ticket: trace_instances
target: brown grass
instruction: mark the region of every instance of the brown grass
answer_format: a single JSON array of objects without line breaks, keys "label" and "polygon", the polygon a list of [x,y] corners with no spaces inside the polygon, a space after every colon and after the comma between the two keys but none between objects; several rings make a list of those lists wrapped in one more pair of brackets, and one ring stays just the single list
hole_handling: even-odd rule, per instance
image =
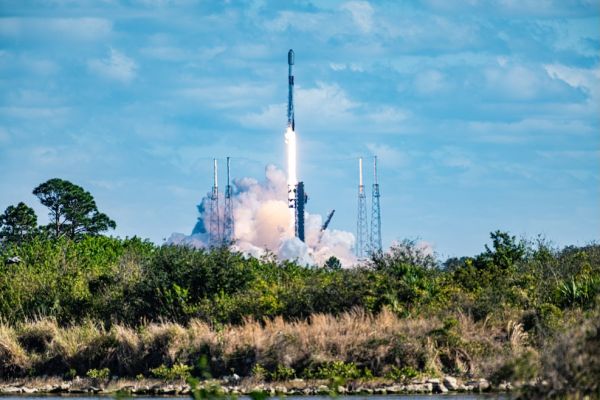
[{"label": "brown grass", "polygon": [[0,376],[22,375],[27,369],[29,365],[29,358],[26,352],[17,340],[17,335],[15,329],[0,322]]},{"label": "brown grass", "polygon": [[91,368],[109,368],[112,374],[132,377],[142,373],[148,376],[151,368],[178,363],[194,365],[202,355],[207,356],[213,376],[229,375],[232,370],[241,375],[249,375],[253,366],[259,364],[271,370],[280,365],[293,368],[298,372],[333,361],[352,362],[363,368],[369,368],[375,375],[383,376],[393,368],[410,367],[430,375],[448,373],[458,375],[487,374],[520,348],[526,345],[522,327],[515,323],[506,327],[494,327],[487,321],[475,322],[463,313],[453,316],[458,322],[449,328],[437,317],[401,318],[387,309],[374,316],[360,309],[354,309],[338,316],[315,314],[306,320],[286,321],[279,317],[263,321],[247,320],[240,325],[229,325],[216,329],[199,320],[193,320],[186,326],[168,322],[149,324],[136,329],[116,324],[109,330],[90,322],[78,326],[60,327],[51,319],[24,323],[16,327],[0,325],[0,373],[4,376],[20,376],[30,369],[37,375],[61,375],[73,368],[81,377]]},{"label": "brown grass", "polygon": [[583,318],[569,330],[560,336],[555,344],[544,352],[542,359],[543,370],[542,375],[549,384],[546,386],[540,387],[536,397],[541,398],[571,398],[575,399],[584,398],[600,398],[600,310],[596,309],[588,318]]}]

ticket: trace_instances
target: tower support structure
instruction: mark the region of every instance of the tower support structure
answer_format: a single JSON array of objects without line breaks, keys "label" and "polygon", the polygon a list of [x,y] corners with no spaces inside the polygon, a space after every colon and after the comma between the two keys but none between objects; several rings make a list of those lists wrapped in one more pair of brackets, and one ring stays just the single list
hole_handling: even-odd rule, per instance
[{"label": "tower support structure", "polygon": [[373,161],[373,181],[372,190],[371,213],[370,247],[370,252],[382,252],[381,226],[380,194],[378,181],[377,162],[377,156],[374,156]]},{"label": "tower support structure", "polygon": [[213,161],[213,185],[211,194],[210,209],[209,234],[209,244],[211,247],[220,246],[222,241],[220,221],[219,199],[218,182],[218,167],[217,160],[216,157]]},{"label": "tower support structure", "polygon": [[305,205],[307,201],[307,196],[304,189],[304,183],[299,181],[296,186],[296,190],[295,207],[295,236],[303,242],[305,241]]},{"label": "tower support structure", "polygon": [[224,205],[224,219],[223,240],[224,244],[229,245],[234,241],[234,227],[233,208],[232,191],[232,187],[230,181],[230,157],[227,157],[227,183],[225,188]]},{"label": "tower support structure", "polygon": [[363,177],[363,160],[361,156],[359,159],[359,175],[358,198],[357,232],[356,255],[359,259],[364,259],[368,254],[368,235],[369,237],[368,228],[367,216],[366,195],[364,190]]}]

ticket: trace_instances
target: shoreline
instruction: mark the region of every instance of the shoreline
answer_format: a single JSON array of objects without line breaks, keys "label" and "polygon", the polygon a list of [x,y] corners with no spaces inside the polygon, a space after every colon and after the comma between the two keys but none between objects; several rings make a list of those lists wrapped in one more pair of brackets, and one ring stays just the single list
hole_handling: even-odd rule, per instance
[{"label": "shoreline", "polygon": [[[248,395],[259,392],[269,396],[285,395],[289,396],[336,395],[376,395],[421,394],[478,393],[501,393],[514,391],[515,387],[510,383],[503,383],[499,385],[493,385],[485,379],[476,379],[464,380],[448,376],[443,378],[415,379],[405,382],[353,381],[337,385],[325,380],[305,380],[299,379],[277,382],[257,382],[247,379],[234,383],[230,380],[207,380],[198,384],[197,389],[207,390],[216,396],[239,395]],[[186,396],[192,394],[192,387],[183,381],[139,380],[120,379],[100,382],[91,379],[76,379],[72,381],[65,381],[57,379],[30,378],[0,383],[0,395],[46,395],[50,394],[63,395],[113,395],[117,393],[123,393],[133,396]]]}]

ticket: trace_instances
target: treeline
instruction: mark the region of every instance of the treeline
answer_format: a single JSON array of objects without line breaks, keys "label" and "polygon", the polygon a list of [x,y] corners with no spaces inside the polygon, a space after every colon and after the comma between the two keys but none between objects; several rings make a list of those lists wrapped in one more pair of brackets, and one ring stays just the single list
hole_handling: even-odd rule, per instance
[{"label": "treeline", "polygon": [[502,232],[491,234],[493,245],[476,257],[449,260],[442,264],[407,241],[393,247],[384,254],[377,254],[365,265],[342,270],[333,259],[321,267],[307,267],[269,257],[258,259],[222,248],[206,250],[177,246],[160,246],[135,238],[124,240],[102,236],[83,236],[77,240],[36,236],[23,242],[4,245],[0,251],[0,314],[4,320],[11,323],[43,316],[52,316],[62,323],[77,323],[88,319],[100,321],[107,325],[115,322],[136,325],[143,321],[171,321],[185,323],[194,317],[214,324],[239,323],[246,317],[258,319],[282,316],[288,319],[305,318],[314,313],[337,314],[358,307],[375,314],[386,307],[401,317],[437,313],[448,310],[465,312],[478,320],[500,315],[511,310],[524,311],[523,322],[527,329],[543,332],[560,322],[565,310],[588,310],[597,306],[600,289],[600,245],[554,249],[542,241],[528,244]]},{"label": "treeline", "polygon": [[334,256],[322,266],[304,267],[290,261],[281,261],[270,255],[259,259],[231,251],[226,247],[204,250],[178,246],[158,246],[139,238],[121,239],[102,236],[101,233],[116,226],[114,221],[99,211],[91,194],[73,183],[59,179],[52,179],[34,188],[33,193],[48,210],[50,223],[37,227],[37,217],[31,208],[22,203],[8,207],[0,217],[0,317],[10,323],[51,315],[61,323],[77,323],[89,319],[109,325],[115,322],[136,325],[143,321],[170,321],[186,323],[194,317],[213,324],[238,323],[249,317],[259,319],[281,316],[288,319],[305,318],[315,313],[339,314],[357,307],[374,314],[387,307],[399,316],[423,315],[451,310],[463,312],[480,320],[514,310],[523,312],[523,323],[527,329],[549,329],[569,309],[589,310],[597,305],[600,288],[600,245],[558,249],[543,240],[526,242],[499,230],[491,234],[491,244],[485,246],[482,253],[474,257],[453,258],[442,262],[408,241],[392,246],[387,252],[374,254],[366,264],[344,270]]}]

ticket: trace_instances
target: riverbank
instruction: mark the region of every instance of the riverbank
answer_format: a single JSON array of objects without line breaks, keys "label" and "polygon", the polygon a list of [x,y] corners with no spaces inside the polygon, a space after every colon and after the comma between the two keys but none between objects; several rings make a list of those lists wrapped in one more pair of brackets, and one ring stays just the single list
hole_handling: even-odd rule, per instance
[{"label": "riverbank", "polygon": [[[416,379],[404,382],[395,382],[387,380],[336,382],[324,380],[311,380],[295,379],[287,381],[265,383],[247,379],[238,380],[232,377],[221,380],[208,380],[198,384],[197,389],[205,389],[217,395],[248,395],[259,392],[271,396],[281,395],[292,396],[327,395],[335,394],[344,395],[377,395],[467,393],[509,392],[516,389],[513,385],[505,382],[498,385],[493,385],[485,379],[462,380],[451,376],[442,378]],[[167,382],[159,380],[137,380],[119,379],[102,382],[92,379],[76,379],[72,381],[66,381],[53,378],[31,378],[0,383],[0,395],[32,394],[47,395],[54,394],[59,395],[78,394],[111,395],[118,393],[143,396],[148,395],[190,395],[193,387],[182,381]]]},{"label": "riverbank", "polygon": [[[249,392],[262,383],[270,394],[282,382],[315,382],[303,388],[282,385],[290,390],[317,393],[332,382],[351,393],[376,391],[443,391],[443,387],[431,379],[444,379],[448,374],[462,381],[466,390],[494,390],[506,382],[548,382],[547,387],[532,388],[539,398],[600,394],[600,334],[600,245],[554,250],[544,245],[528,246],[501,232],[494,232],[492,248],[473,258],[448,260],[443,267],[406,243],[370,260],[368,265],[345,271],[330,265],[318,270],[267,259],[248,259],[225,248],[205,251],[169,246],[157,247],[141,241],[91,237],[78,241],[38,239],[0,249],[0,265],[0,379],[6,380],[5,392],[113,391],[114,385],[130,386],[141,393],[164,390],[165,382],[186,382],[189,377],[219,379],[237,375],[248,387],[219,383],[229,391]],[[487,379],[490,389],[468,384],[474,377]],[[24,380],[39,377],[42,383],[29,386]],[[46,379],[57,379],[56,385],[47,388]]]},{"label": "riverbank", "polygon": [[395,394],[506,391],[525,389],[543,399],[548,394],[595,393],[600,362],[598,342],[600,325],[596,314],[581,320],[577,327],[561,337],[541,355],[527,343],[527,337],[519,323],[510,321],[504,326],[484,321],[475,321],[461,313],[443,320],[436,318],[401,318],[385,309],[375,316],[356,309],[338,316],[314,315],[303,321],[285,321],[281,318],[259,322],[250,320],[241,325],[228,325],[217,328],[196,320],[185,326],[172,323],[150,324],[135,329],[115,324],[109,330],[95,323],[63,327],[50,319],[24,323],[16,327],[0,324],[0,369],[5,381],[0,383],[0,394],[112,394],[120,391],[136,395],[187,395],[192,389],[185,383],[191,376],[215,379],[203,383],[219,393],[241,395],[259,391],[270,395],[367,394]]}]

